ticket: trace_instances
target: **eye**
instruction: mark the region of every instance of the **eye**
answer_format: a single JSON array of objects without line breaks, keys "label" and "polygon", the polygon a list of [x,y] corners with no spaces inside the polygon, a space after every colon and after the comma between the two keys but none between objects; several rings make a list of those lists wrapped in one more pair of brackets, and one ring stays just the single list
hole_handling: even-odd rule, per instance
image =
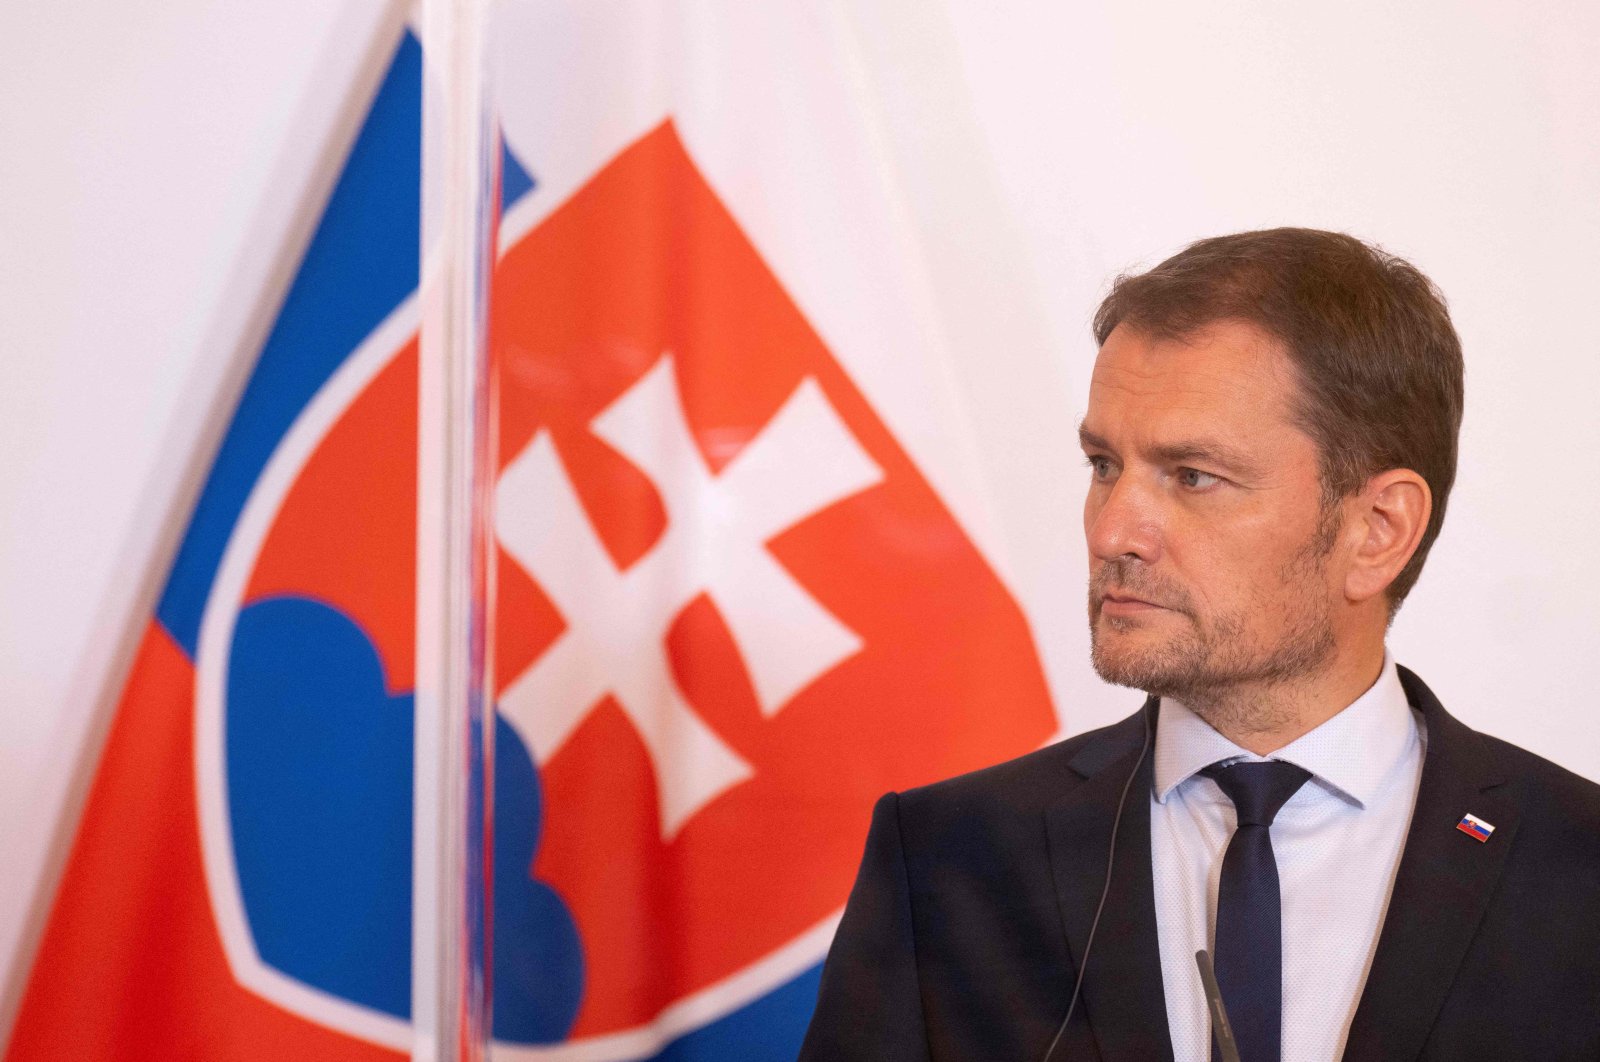
[{"label": "eye", "polygon": [[1091,470],[1092,477],[1096,480],[1104,481],[1111,478],[1115,469],[1110,458],[1103,455],[1088,455],[1085,462]]},{"label": "eye", "polygon": [[1189,490],[1205,490],[1223,481],[1219,476],[1196,469],[1184,467],[1178,470],[1177,479],[1180,484]]}]

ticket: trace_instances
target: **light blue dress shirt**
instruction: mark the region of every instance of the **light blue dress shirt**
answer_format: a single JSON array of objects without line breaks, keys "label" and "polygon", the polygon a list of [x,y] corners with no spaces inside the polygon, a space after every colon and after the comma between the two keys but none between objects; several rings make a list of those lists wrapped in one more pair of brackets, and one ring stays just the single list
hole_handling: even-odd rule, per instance
[{"label": "light blue dress shirt", "polygon": [[1233,805],[1214,781],[1196,772],[1218,760],[1287,760],[1314,776],[1282,807],[1271,829],[1282,898],[1283,979],[1283,1062],[1328,1062],[1339,1058],[1370,966],[1415,803],[1427,737],[1421,720],[1409,707],[1392,659],[1386,656],[1379,679],[1365,694],[1319,727],[1267,757],[1256,756],[1235,745],[1179,702],[1162,699],[1155,744],[1151,831],[1155,902],[1166,1004],[1175,1062],[1210,1062],[1210,1022],[1193,953],[1214,946],[1216,902],[1223,855],[1236,823]]}]

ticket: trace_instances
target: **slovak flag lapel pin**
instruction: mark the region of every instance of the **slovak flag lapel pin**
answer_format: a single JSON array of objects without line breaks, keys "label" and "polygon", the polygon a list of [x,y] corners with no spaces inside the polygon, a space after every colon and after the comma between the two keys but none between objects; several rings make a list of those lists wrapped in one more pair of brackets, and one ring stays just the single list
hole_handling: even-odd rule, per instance
[{"label": "slovak flag lapel pin", "polygon": [[1466,814],[1458,823],[1455,828],[1481,842],[1486,842],[1495,829],[1493,825],[1471,814]]}]

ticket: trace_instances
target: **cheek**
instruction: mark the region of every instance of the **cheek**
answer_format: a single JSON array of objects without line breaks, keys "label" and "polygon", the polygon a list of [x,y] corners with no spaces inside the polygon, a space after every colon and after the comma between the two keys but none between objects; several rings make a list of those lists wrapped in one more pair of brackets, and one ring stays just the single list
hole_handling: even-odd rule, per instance
[{"label": "cheek", "polygon": [[1292,534],[1278,518],[1261,516],[1223,521],[1187,519],[1180,532],[1168,536],[1167,550],[1176,570],[1181,574],[1199,605],[1211,612],[1233,612],[1249,606],[1257,607],[1281,594],[1291,562],[1298,556],[1302,543],[1290,541]]}]

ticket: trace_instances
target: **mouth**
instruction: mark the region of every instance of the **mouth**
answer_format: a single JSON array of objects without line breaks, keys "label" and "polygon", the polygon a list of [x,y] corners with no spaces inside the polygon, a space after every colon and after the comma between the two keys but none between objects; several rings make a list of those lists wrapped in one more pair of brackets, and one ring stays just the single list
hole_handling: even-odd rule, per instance
[{"label": "mouth", "polygon": [[1156,612],[1169,611],[1166,607],[1155,602],[1124,592],[1112,592],[1108,591],[1100,597],[1100,614],[1124,617],[1148,614]]}]

